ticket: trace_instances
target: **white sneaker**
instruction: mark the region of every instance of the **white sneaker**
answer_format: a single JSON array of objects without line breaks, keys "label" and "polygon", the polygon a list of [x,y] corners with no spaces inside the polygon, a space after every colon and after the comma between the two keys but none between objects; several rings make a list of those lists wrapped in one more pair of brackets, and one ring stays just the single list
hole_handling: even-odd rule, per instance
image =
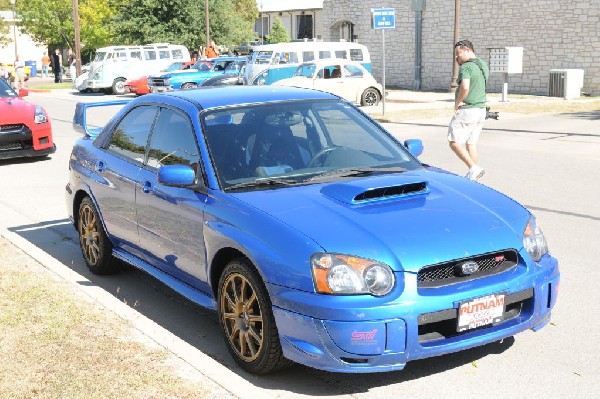
[{"label": "white sneaker", "polygon": [[482,177],[485,173],[485,169],[480,167],[476,165],[474,165],[474,166],[470,168],[466,175],[467,178],[475,181]]}]

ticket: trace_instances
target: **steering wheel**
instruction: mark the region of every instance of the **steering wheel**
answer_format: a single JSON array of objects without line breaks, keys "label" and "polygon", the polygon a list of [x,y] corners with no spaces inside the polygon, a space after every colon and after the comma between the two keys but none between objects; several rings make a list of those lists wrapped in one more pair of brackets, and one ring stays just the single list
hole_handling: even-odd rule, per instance
[{"label": "steering wheel", "polygon": [[[339,146],[329,146],[323,148],[314,155],[310,160],[307,165],[308,168],[317,166],[317,162],[320,158],[329,153],[339,148]],[[323,164],[320,165],[323,166]]]}]

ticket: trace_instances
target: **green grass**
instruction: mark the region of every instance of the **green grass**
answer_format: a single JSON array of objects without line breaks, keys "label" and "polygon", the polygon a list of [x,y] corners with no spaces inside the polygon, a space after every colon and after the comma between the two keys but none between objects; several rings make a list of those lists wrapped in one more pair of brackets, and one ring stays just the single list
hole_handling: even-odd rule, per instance
[{"label": "green grass", "polygon": [[0,237],[0,256],[3,260],[0,270],[0,366],[0,397],[5,398],[79,398],[83,399],[126,398],[204,398],[212,394],[201,382],[182,378],[173,367],[169,352],[161,349],[151,348],[137,341],[130,325],[110,312],[79,296],[65,283],[54,279],[32,259]]},{"label": "green grass", "polygon": [[61,89],[69,89],[73,87],[73,84],[70,82],[63,82],[61,83],[56,83],[44,84],[40,85],[28,86],[29,89],[40,89],[44,90]]}]

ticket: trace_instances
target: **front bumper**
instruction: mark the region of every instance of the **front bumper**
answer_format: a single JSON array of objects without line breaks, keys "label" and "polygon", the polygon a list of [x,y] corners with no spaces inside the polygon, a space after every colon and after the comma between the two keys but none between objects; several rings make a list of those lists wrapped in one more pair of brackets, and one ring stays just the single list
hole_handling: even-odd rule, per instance
[{"label": "front bumper", "polygon": [[[411,274],[407,274],[404,290],[397,300],[376,306],[369,306],[368,302],[377,303],[365,297],[366,305],[355,298],[346,297],[346,302],[353,301],[344,307],[344,297],[320,296],[316,301],[316,294],[297,294],[283,289],[275,296],[284,298],[273,307],[284,355],[291,360],[315,368],[336,372],[382,372],[402,369],[408,361],[441,355],[483,345],[509,337],[528,329],[538,330],[548,323],[557,296],[560,276],[557,259],[547,255],[537,264],[520,265],[517,270],[463,284],[460,288],[429,289],[422,291],[416,289],[416,281],[411,281]],[[464,301],[496,292],[506,292],[506,308],[504,319],[494,324],[460,333],[456,332],[456,320],[459,304]],[[320,315],[303,314],[302,310],[309,312],[320,311],[313,306],[318,300],[322,310]],[[307,303],[295,302],[303,297],[307,298]]]},{"label": "front bumper", "polygon": [[33,148],[27,148],[10,150],[0,151],[0,159],[20,158],[25,157],[39,157],[46,156],[52,154],[56,152],[56,146],[54,143],[52,146],[44,149],[36,150]]}]

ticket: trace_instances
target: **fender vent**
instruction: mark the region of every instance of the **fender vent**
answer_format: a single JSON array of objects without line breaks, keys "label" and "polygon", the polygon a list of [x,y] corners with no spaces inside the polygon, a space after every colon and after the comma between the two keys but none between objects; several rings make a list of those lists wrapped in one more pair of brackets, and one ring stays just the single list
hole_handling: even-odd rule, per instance
[{"label": "fender vent", "polygon": [[417,183],[413,183],[395,186],[385,187],[368,190],[358,195],[354,199],[354,201],[364,201],[409,195],[423,194],[427,192],[427,182],[419,182]]}]

